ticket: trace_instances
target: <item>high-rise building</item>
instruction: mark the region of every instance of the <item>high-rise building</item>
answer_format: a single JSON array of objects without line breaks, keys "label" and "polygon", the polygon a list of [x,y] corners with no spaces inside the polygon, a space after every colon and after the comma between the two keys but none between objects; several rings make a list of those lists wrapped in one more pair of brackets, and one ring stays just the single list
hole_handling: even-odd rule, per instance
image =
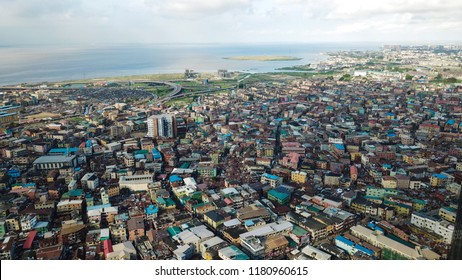
[{"label": "high-rise building", "polygon": [[459,193],[458,206],[455,224],[455,228],[452,239],[451,244],[450,253],[449,251],[448,259],[455,260],[462,260],[462,192],[460,195]]},{"label": "high-rise building", "polygon": [[101,188],[100,192],[101,198],[101,203],[104,205],[109,203],[109,198],[108,194],[104,188]]},{"label": "high-rise building", "polygon": [[156,138],[173,138],[177,136],[177,130],[176,117],[172,114],[162,114],[150,116],[147,120],[148,132],[146,136]]}]

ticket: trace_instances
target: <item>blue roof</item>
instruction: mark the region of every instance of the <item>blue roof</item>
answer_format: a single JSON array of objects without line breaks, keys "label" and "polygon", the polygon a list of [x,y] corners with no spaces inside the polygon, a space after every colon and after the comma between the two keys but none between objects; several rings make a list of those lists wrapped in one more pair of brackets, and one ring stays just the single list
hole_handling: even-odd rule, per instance
[{"label": "blue roof", "polygon": [[389,116],[393,116],[396,115],[392,112],[389,112],[385,115]]},{"label": "blue roof", "polygon": [[171,177],[170,175],[169,181],[172,182],[176,182],[183,181],[183,180],[180,176],[176,175],[172,175]]},{"label": "blue roof", "polygon": [[149,205],[145,210],[145,213],[148,215],[154,214],[158,213],[158,209],[159,210],[157,206],[153,205]]},{"label": "blue roof", "polygon": [[369,255],[373,255],[374,253],[373,251],[362,246],[358,244],[357,243],[354,247],[356,250],[357,248],[357,250]]},{"label": "blue roof", "polygon": [[446,175],[442,174],[432,174],[432,177],[435,177],[439,179],[444,179],[448,178]]},{"label": "blue roof", "polygon": [[378,226],[373,222],[372,221],[368,223],[367,226],[373,230],[377,230],[383,232],[384,232],[384,230]]},{"label": "blue roof", "polygon": [[349,246],[354,246],[355,244],[355,243],[344,237],[340,235],[336,237],[336,241],[337,240],[348,245]]},{"label": "blue roof", "polygon": [[54,149],[50,149],[49,153],[58,153],[67,154],[72,152],[75,153],[80,149],[76,148],[52,148]]},{"label": "blue roof", "polygon": [[262,176],[272,180],[278,180],[279,178],[278,176],[266,173],[265,172]]},{"label": "blue roof", "polygon": [[161,153],[155,148],[152,149],[152,154],[155,160],[156,159],[160,159],[161,157]]},{"label": "blue roof", "polygon": [[109,202],[108,204],[98,205],[93,206],[89,206],[87,207],[87,211],[101,209],[111,207],[111,205]]},{"label": "blue roof", "polygon": [[340,150],[344,150],[345,148],[343,144],[334,144],[335,147]]},{"label": "blue roof", "polygon": [[273,189],[269,191],[268,194],[269,195],[276,197],[277,199],[284,200],[289,198],[290,196],[289,194],[282,192],[280,192],[274,189]]},{"label": "blue roof", "polygon": [[451,119],[446,122],[448,125],[453,125],[455,122],[456,121]]},{"label": "blue roof", "polygon": [[75,196],[77,197],[82,195],[83,194],[83,190],[81,189],[74,189],[69,191],[68,192],[69,196]]},{"label": "blue roof", "polygon": [[245,223],[245,226],[253,226],[254,224],[253,220],[247,220],[243,223]]},{"label": "blue roof", "polygon": [[135,159],[143,159],[146,157],[142,154],[136,154],[135,157]]},{"label": "blue roof", "polygon": [[86,143],[86,147],[92,147],[93,145],[92,141],[91,140],[87,140]]}]

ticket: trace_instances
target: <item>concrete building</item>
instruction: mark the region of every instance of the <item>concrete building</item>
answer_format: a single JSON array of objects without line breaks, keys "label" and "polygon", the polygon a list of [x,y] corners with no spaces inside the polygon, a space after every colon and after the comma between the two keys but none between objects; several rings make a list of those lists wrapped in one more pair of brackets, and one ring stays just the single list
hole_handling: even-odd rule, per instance
[{"label": "concrete building", "polygon": [[109,196],[107,191],[103,188],[100,189],[100,194],[101,202],[103,205],[108,204],[109,204]]},{"label": "concrete building", "polygon": [[291,181],[299,184],[303,184],[306,183],[307,177],[307,173],[302,171],[292,171],[291,174]]},{"label": "concrete building", "polygon": [[266,173],[265,173],[261,176],[261,180],[260,182],[264,184],[268,184],[273,188],[275,188],[281,185],[282,183],[282,178],[278,176]]},{"label": "concrete building", "polygon": [[179,260],[187,260],[191,258],[194,254],[194,245],[190,244],[185,244],[177,247],[177,249],[173,251],[173,253],[176,259]]},{"label": "concrete building", "polygon": [[87,187],[92,190],[93,190],[99,187],[99,179],[95,173],[86,173],[81,179],[82,186]]},{"label": "concrete building", "polygon": [[457,214],[457,209],[455,209],[451,207],[441,207],[439,211],[439,216],[440,216],[444,219],[452,223],[455,223]]},{"label": "concrete building", "polygon": [[215,236],[214,235],[214,234],[203,225],[199,226],[198,226],[187,229],[179,233],[173,237],[178,243],[192,245],[195,253],[199,253],[200,251],[200,243],[205,241]]},{"label": "concrete building", "polygon": [[289,233],[293,230],[293,224],[287,221],[278,221],[280,222],[275,222],[267,224],[263,226],[258,227],[248,232],[244,233],[240,235],[241,240],[244,238],[251,236],[262,237],[267,237],[277,235],[287,235],[288,237]]},{"label": "concrete building", "polygon": [[19,216],[14,214],[9,214],[5,219],[5,224],[6,230],[7,232],[14,231],[19,231],[21,230],[20,225],[20,221]]},{"label": "concrete building", "polygon": [[29,214],[21,217],[21,222],[20,220],[21,225],[21,229],[24,233],[33,229],[37,223],[37,219],[36,215],[30,214]]},{"label": "concrete building", "polygon": [[431,175],[430,182],[431,186],[436,187],[445,187],[450,184],[454,182],[454,178],[453,176],[446,173],[440,173],[438,174],[436,173]]},{"label": "concrete building", "polygon": [[231,246],[223,248],[218,251],[218,255],[221,259],[226,260],[249,260],[249,257],[242,251],[234,245],[231,245]]},{"label": "concrete building", "polygon": [[144,219],[141,217],[134,217],[127,221],[127,228],[129,236],[129,240],[132,241],[136,240],[138,237],[146,235],[145,234],[145,230]]},{"label": "concrete building", "polygon": [[388,250],[395,254],[407,259],[424,259],[433,260],[438,259],[442,256],[426,248],[417,247],[413,248],[407,246],[399,242],[385,236],[383,232],[377,231],[373,231],[365,227],[360,225],[356,225],[351,228],[351,234],[356,237],[369,243],[379,248]]},{"label": "concrete building", "polygon": [[306,245],[306,246],[302,248],[301,252],[307,256],[308,258],[316,260],[330,260],[332,256],[330,254],[316,248],[310,245]]},{"label": "concrete building", "polygon": [[57,212],[58,214],[62,213],[66,213],[75,210],[81,211],[82,209],[83,204],[83,200],[77,199],[79,200],[72,200],[66,199],[68,200],[61,200],[57,205]]},{"label": "concrete building", "polygon": [[160,115],[156,115],[150,116],[147,120],[148,131],[147,136],[154,138],[172,138],[176,137],[177,133],[177,129],[176,118],[173,114],[162,114]]},{"label": "concrete building", "polygon": [[106,259],[109,260],[127,260],[136,259],[136,250],[131,241],[125,241],[125,242],[114,245],[112,247],[113,252],[111,252],[106,255]]},{"label": "concrete building", "polygon": [[154,174],[145,174],[143,175],[121,176],[119,180],[119,186],[122,190],[124,188],[128,188],[131,190],[136,192],[139,191],[148,191],[148,188],[150,184],[154,182]]},{"label": "concrete building", "polygon": [[77,162],[77,156],[73,155],[60,155],[58,156],[44,156],[40,157],[33,162],[33,166],[38,170],[60,169],[61,168],[76,167],[78,163]]}]

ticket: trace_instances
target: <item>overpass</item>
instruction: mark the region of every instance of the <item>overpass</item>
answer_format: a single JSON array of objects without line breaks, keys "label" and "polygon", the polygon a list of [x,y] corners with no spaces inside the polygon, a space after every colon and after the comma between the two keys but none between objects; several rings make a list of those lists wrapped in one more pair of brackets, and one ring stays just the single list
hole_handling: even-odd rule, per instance
[{"label": "overpass", "polygon": [[[172,91],[165,97],[172,97],[176,95],[181,92],[182,88],[182,86],[178,84],[166,81],[152,80],[133,80],[134,83],[146,83],[163,84],[172,87]],[[20,86],[2,86],[4,87],[0,87],[0,91],[5,90],[62,90],[60,91],[76,90],[76,88],[54,87],[48,87],[44,88],[39,86],[32,87]],[[85,89],[104,89],[107,87],[101,86],[92,86],[88,87],[83,88]],[[156,100],[158,98],[157,97],[154,93],[153,96]],[[120,88],[127,88],[124,86]]]}]

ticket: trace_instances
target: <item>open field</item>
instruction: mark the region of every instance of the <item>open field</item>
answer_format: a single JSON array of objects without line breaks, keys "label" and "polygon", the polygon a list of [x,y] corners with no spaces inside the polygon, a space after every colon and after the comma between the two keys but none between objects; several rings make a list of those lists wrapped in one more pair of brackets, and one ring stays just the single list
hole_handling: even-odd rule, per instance
[{"label": "open field", "polygon": [[184,74],[182,73],[165,73],[163,74],[151,74],[139,75],[121,76],[111,77],[95,78],[89,79],[77,80],[58,82],[58,84],[69,82],[76,83],[93,83],[97,82],[104,81],[123,82],[121,81],[127,82],[133,80],[155,80],[164,81],[171,80],[184,79]]},{"label": "open field", "polygon": [[41,113],[36,114],[28,116],[27,115],[27,119],[31,120],[33,119],[37,119],[52,118],[62,116],[59,114],[48,112],[43,112]]},{"label": "open field", "polygon": [[253,56],[239,56],[225,57],[222,59],[235,60],[244,60],[263,61],[291,61],[300,60],[303,58],[299,58],[291,56],[282,56],[264,55],[257,55]]}]

